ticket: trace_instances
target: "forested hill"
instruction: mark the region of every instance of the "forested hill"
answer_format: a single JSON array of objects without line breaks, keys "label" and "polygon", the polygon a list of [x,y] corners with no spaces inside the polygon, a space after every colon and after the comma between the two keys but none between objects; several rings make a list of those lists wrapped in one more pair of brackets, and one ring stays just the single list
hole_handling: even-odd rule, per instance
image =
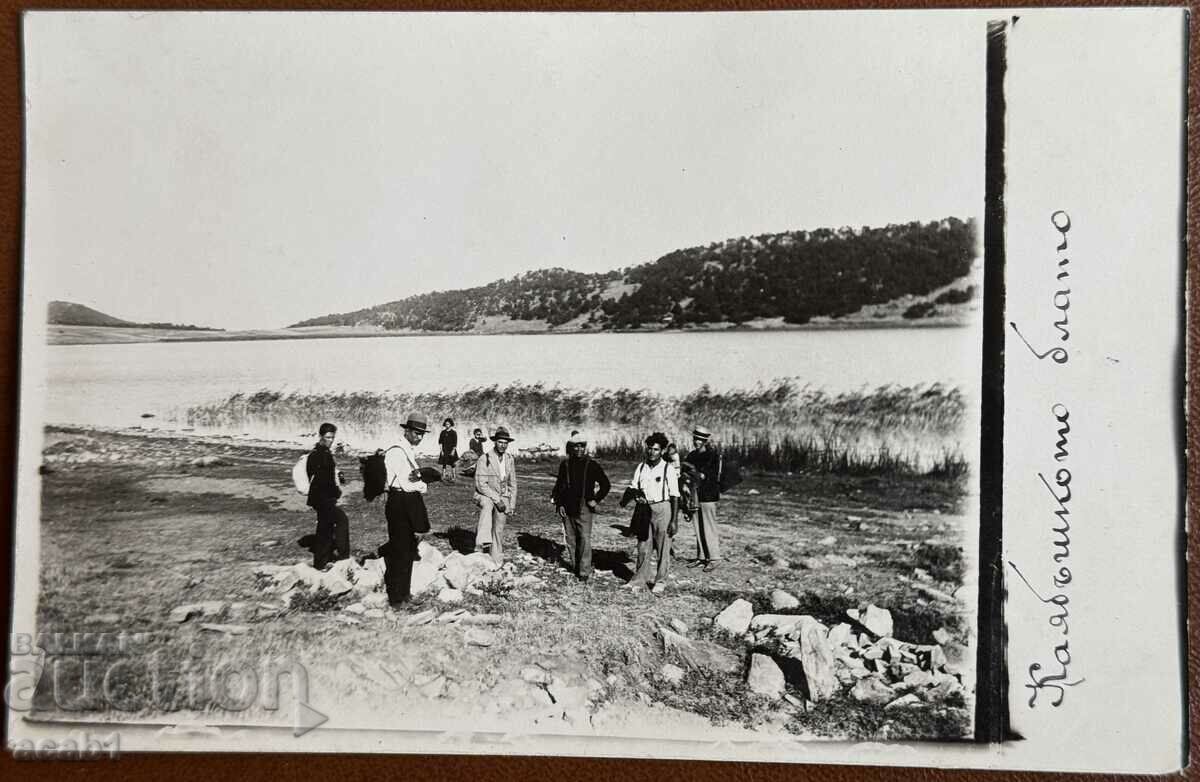
[{"label": "forested hill", "polygon": [[[534,271],[474,288],[421,294],[359,311],[316,318],[292,326],[375,325],[390,329],[433,331],[473,331],[498,321],[539,322],[551,328],[610,329],[680,327],[693,324],[741,323],[762,319],[780,319],[787,324],[803,324],[818,316],[837,318],[892,300],[925,296],[968,275],[976,255],[975,223],[951,217],[936,222],[789,232],[737,238],[702,246],[673,251],[652,262],[602,274],[586,274],[557,268]],[[937,299],[957,303],[974,295],[973,289],[965,289]],[[935,310],[931,301],[926,309],[904,317],[921,317]]]},{"label": "forested hill", "polygon": [[137,323],[123,320],[77,303],[61,301],[50,301],[48,308],[48,324],[53,325],[101,327],[139,329],[162,329],[196,331],[218,331],[221,330],[191,325],[184,325],[161,322],[151,323]]}]

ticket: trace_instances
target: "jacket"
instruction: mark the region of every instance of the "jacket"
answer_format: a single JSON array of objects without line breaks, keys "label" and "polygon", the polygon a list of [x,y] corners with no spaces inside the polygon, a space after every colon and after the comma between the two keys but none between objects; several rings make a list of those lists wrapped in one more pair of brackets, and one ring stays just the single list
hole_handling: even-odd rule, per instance
[{"label": "jacket", "polygon": [[[517,490],[517,478],[513,456],[507,452],[501,457],[493,450],[488,450],[476,461],[475,482],[476,494],[494,501],[504,500],[508,513],[516,508]],[[500,476],[501,459],[505,475],[503,481]]]},{"label": "jacket", "polygon": [[568,459],[561,462],[556,482],[551,494],[551,498],[555,505],[563,507],[569,516],[577,516],[583,504],[589,501],[601,502],[608,493],[611,487],[610,481],[601,466],[586,456],[582,459]]},{"label": "jacket", "polygon": [[698,502],[719,502],[721,492],[724,488],[724,462],[722,454],[716,448],[697,448],[687,454],[685,461],[694,466],[703,477],[698,479],[695,484]]},{"label": "jacket", "polygon": [[310,480],[307,501],[308,506],[315,508],[318,504],[335,501],[342,495],[337,479],[336,462],[329,448],[322,444],[317,444],[309,455],[306,462],[306,471]]}]

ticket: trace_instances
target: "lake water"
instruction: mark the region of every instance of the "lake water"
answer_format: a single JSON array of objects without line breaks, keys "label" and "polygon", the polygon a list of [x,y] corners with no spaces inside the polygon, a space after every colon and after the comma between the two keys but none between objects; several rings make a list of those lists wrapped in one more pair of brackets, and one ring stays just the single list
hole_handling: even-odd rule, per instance
[{"label": "lake water", "polygon": [[[235,393],[268,390],[311,393],[451,391],[494,384],[541,383],[575,389],[652,389],[663,395],[684,395],[706,384],[716,391],[744,388],[786,377],[834,393],[888,385],[940,384],[960,388],[973,399],[979,376],[979,330],[968,328],[903,328],[814,331],[435,336],[52,346],[47,349],[47,423],[123,427],[139,425],[168,429],[187,427],[185,412],[189,406],[218,403]],[[293,440],[300,436],[296,422],[240,422],[230,434]]]}]

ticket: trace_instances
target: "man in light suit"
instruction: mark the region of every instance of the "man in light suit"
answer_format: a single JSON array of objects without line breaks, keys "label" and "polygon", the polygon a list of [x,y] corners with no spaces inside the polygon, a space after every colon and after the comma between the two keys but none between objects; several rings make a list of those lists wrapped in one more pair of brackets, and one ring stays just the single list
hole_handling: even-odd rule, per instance
[{"label": "man in light suit", "polygon": [[517,494],[517,479],[514,459],[507,451],[509,444],[513,439],[506,428],[502,426],[497,428],[491,439],[495,445],[478,459],[475,474],[475,501],[480,510],[476,536],[476,549],[489,554],[498,565],[503,562],[503,532],[507,516],[515,511]]}]

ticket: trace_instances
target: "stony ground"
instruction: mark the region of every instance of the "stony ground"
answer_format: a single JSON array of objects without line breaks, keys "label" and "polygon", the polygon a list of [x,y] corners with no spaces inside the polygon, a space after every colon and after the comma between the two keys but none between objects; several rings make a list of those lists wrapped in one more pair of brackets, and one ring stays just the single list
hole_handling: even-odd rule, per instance
[{"label": "stony ground", "polygon": [[[659,596],[622,590],[634,556],[626,512],[608,500],[597,517],[593,539],[598,577],[581,585],[560,565],[562,530],[547,500],[556,464],[550,461],[520,463],[521,502],[507,529],[508,563],[492,572],[470,556],[475,516],[469,479],[432,486],[427,499],[432,525],[417,572],[425,591],[403,613],[389,610],[377,589],[376,548],[385,541],[382,502],[365,503],[356,480],[347,487],[345,500],[355,558],[332,574],[311,573],[301,541],[314,530],[314,516],[290,484],[290,465],[300,452],[211,439],[176,439],[58,429],[49,432],[44,457],[39,632],[138,632],[140,658],[106,683],[105,697],[83,704],[120,718],[231,724],[280,717],[257,700],[232,714],[204,684],[214,670],[246,670],[279,660],[300,662],[309,674],[309,702],[338,727],[381,726],[447,730],[542,730],[620,735],[652,729],[718,736],[786,735],[840,738],[956,738],[970,732],[974,592],[964,584],[963,540],[974,525],[965,515],[959,485],[933,478],[751,476],[721,503],[727,561],[712,574],[685,566],[694,549],[693,531],[685,521],[673,546],[678,559],[666,592]],[[43,716],[72,708],[61,692],[87,693],[86,670],[77,660],[58,671],[68,686],[39,686],[36,703]],[[605,465],[619,487],[632,471],[632,464]],[[352,458],[344,457],[347,476],[357,478]],[[880,608],[893,626],[880,628]]]}]

